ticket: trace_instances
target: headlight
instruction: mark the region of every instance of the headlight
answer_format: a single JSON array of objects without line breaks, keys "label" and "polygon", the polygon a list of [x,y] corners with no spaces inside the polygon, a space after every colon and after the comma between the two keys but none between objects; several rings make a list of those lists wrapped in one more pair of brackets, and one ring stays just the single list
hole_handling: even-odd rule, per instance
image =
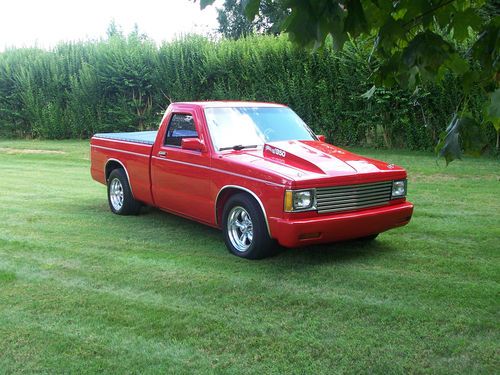
[{"label": "headlight", "polygon": [[393,181],[391,198],[392,197],[393,199],[396,198],[406,197],[407,187],[407,181],[406,179],[404,180],[397,180]]},{"label": "headlight", "polygon": [[312,189],[308,190],[299,190],[295,191],[291,190],[287,190],[285,193],[285,200],[284,207],[285,211],[289,212],[296,211],[300,211],[314,209],[315,205],[315,191]]}]

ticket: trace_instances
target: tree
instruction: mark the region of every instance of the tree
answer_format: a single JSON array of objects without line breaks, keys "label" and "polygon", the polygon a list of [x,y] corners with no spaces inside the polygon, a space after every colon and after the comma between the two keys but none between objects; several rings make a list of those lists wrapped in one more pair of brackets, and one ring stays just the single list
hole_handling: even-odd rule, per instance
[{"label": "tree", "polygon": [[[317,50],[331,40],[335,49],[341,49],[348,38],[371,38],[373,42],[373,87],[363,95],[369,100],[376,86],[390,87],[396,85],[407,88],[415,88],[425,81],[440,82],[446,74],[454,74],[461,83],[463,97],[436,149],[439,155],[444,157],[447,163],[461,157],[462,149],[468,154],[478,154],[485,148],[484,127],[493,124],[500,138],[500,74],[499,70],[500,18],[498,11],[500,4],[498,0],[302,0],[289,0],[285,3],[289,10],[281,28],[296,45]],[[478,115],[469,113],[467,104],[473,92],[478,89],[488,97],[483,113]],[[259,11],[262,0],[243,0],[245,16],[253,20]],[[211,4],[215,0],[200,0],[201,9]]]},{"label": "tree", "polygon": [[284,1],[268,0],[263,0],[260,4],[258,13],[253,20],[247,18],[244,12],[243,4],[241,0],[225,0],[222,8],[217,9],[218,14],[217,19],[219,23],[218,31],[226,38],[235,39],[254,33],[264,33],[276,35],[280,33],[280,26],[288,13],[287,7],[284,5]]},{"label": "tree", "polygon": [[106,33],[108,38],[117,37],[123,37],[123,33],[120,26],[115,23],[117,22],[113,19],[112,19],[107,28],[107,32]]}]

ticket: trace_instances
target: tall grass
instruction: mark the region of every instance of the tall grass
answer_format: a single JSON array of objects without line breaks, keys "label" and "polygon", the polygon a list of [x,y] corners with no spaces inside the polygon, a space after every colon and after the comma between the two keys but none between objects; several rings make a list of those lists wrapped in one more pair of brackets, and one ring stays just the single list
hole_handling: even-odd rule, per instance
[{"label": "tall grass", "polygon": [[297,49],[282,37],[257,36],[234,41],[224,40],[215,42],[202,37],[193,36],[162,45],[158,48],[149,39],[134,33],[126,37],[115,35],[106,40],[62,44],[50,51],[31,48],[13,49],[0,53],[0,135],[56,139],[71,138],[84,138],[101,131],[127,131],[155,128],[163,112],[171,101],[227,99],[270,101],[284,103],[292,107],[316,132],[325,134],[336,144],[363,145],[428,149],[433,147],[439,134],[446,125],[459,100],[459,90],[450,76],[441,86],[427,87],[413,94],[399,89],[386,90],[378,89],[370,101],[360,95],[370,88],[370,77],[373,67],[368,64],[369,44],[350,42],[340,54],[328,48],[314,53]]}]

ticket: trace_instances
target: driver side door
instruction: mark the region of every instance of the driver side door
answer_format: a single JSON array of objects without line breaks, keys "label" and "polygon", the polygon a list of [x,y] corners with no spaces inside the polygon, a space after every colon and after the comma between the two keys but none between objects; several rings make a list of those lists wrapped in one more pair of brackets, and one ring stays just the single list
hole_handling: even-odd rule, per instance
[{"label": "driver side door", "polygon": [[151,166],[151,174],[154,200],[157,206],[165,210],[169,211],[201,221],[209,223],[214,220],[213,206],[210,202],[210,180],[211,176],[210,163],[210,153],[207,147],[206,151],[187,150],[181,147],[183,138],[198,138],[203,139],[200,123],[194,111],[184,111],[180,113],[173,112],[170,117],[162,144],[153,151]]}]

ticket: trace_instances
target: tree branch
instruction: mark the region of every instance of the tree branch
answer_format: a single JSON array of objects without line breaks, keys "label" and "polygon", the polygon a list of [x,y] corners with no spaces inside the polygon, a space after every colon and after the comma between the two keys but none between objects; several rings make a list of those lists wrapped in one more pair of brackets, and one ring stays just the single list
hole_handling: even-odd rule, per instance
[{"label": "tree branch", "polygon": [[454,2],[456,0],[447,0],[432,8],[415,17],[411,20],[407,22],[403,25],[403,29],[404,28],[422,18],[429,14],[433,13],[441,8],[446,6]]}]

